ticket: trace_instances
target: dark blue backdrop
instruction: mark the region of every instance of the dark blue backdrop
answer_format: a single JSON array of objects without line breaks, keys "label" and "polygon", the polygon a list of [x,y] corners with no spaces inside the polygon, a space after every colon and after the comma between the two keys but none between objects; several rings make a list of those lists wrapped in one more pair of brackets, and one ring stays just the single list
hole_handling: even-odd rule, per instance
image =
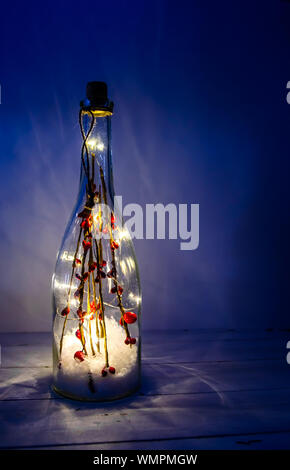
[{"label": "dark blue backdrop", "polygon": [[104,80],[108,82],[110,95],[117,105],[113,124],[113,148],[116,192],[123,195],[125,203],[200,203],[200,248],[195,252],[181,252],[178,241],[139,241],[135,244],[141,272],[144,300],[144,327],[168,328],[187,327],[280,327],[288,325],[289,215],[289,141],[290,107],[286,101],[286,82],[290,80],[289,51],[290,3],[273,1],[142,0],[101,2],[93,1],[7,2],[1,6],[1,72],[2,102],[0,106],[1,166],[0,202],[1,276],[1,330],[48,330],[51,323],[50,298],[50,279],[61,238],[76,195],[79,173],[79,131],[77,122],[78,106],[88,80]]}]

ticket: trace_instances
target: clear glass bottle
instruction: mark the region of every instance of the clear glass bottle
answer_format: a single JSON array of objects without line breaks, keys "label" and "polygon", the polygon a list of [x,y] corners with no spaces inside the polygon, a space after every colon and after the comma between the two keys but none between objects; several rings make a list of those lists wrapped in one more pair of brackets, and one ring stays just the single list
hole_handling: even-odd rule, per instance
[{"label": "clear glass bottle", "polygon": [[56,392],[74,399],[93,401],[112,400],[126,396],[137,390],[140,384],[140,350],[141,344],[140,331],[141,294],[138,268],[133,245],[130,236],[114,203],[114,193],[111,158],[111,117],[113,113],[113,103],[108,100],[106,83],[100,82],[90,82],[87,86],[87,99],[82,102],[79,117],[82,139],[80,184],[77,201],[66,229],[58,255],[52,283],[53,297],[53,387]]}]

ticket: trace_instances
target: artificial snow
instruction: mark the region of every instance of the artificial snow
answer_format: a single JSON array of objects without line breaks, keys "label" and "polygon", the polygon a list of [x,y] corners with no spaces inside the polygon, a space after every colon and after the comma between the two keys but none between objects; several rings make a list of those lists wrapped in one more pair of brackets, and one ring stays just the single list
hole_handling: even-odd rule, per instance
[{"label": "artificial snow", "polygon": [[[102,371],[105,365],[104,338],[99,338],[100,349],[100,353],[97,352],[97,339],[95,325],[95,321],[91,321],[93,344],[95,354],[93,357],[91,349],[88,323],[84,325],[86,344],[88,355],[82,363],[73,358],[76,351],[82,350],[82,346],[81,342],[75,335],[76,329],[67,329],[64,337],[60,368],[57,369],[54,384],[57,391],[73,398],[77,398],[85,400],[110,400],[124,396],[135,390],[138,386],[139,379],[138,348],[137,343],[134,345],[126,345],[124,341],[126,337],[123,327],[112,317],[106,319],[107,342],[109,361],[109,365],[115,368],[115,374],[111,374],[106,368],[108,374],[103,378]],[[59,337],[57,342],[59,346]]]}]

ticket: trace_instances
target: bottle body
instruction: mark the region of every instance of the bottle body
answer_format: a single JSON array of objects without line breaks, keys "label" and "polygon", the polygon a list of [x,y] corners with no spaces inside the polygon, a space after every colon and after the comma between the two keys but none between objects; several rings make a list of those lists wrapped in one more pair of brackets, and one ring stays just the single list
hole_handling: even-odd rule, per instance
[{"label": "bottle body", "polygon": [[137,262],[132,241],[119,213],[114,198],[111,158],[110,113],[105,113],[80,110],[80,122],[83,140],[81,156],[81,175],[79,192],[76,205],[69,222],[58,254],[52,287],[53,291],[53,388],[61,394],[76,399],[94,401],[113,400],[130,394],[137,390],[140,384],[140,364],[141,344],[140,329],[141,293]]}]

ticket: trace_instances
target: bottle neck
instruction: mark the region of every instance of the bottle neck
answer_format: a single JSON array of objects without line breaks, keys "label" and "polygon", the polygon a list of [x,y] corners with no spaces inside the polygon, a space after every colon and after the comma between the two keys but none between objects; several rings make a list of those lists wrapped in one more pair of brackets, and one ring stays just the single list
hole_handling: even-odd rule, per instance
[{"label": "bottle neck", "polygon": [[113,202],[114,194],[112,169],[111,148],[111,115],[97,115],[94,112],[80,111],[80,123],[83,141],[82,146],[81,176],[80,181],[80,190],[93,201],[93,194],[97,192],[101,192],[103,197],[107,197],[107,203],[110,204]]}]

